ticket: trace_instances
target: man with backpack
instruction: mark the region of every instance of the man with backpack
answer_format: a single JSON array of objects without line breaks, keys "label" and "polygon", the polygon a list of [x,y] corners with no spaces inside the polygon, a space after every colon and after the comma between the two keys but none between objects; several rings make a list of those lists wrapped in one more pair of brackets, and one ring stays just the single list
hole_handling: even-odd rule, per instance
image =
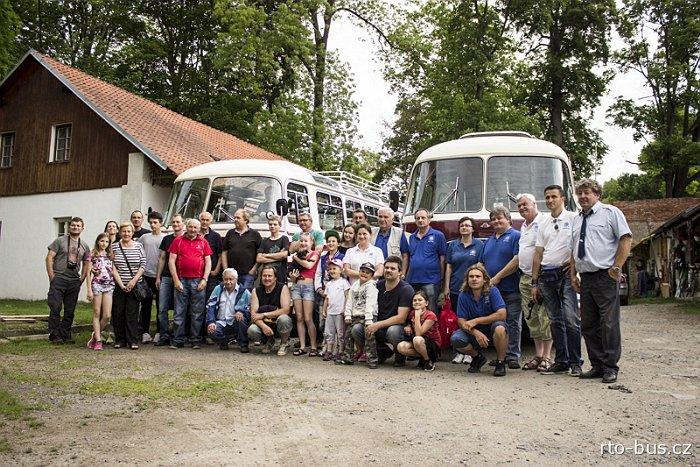
[{"label": "man with backpack", "polygon": [[[368,336],[375,335],[379,360],[381,362],[389,358],[393,351],[394,357],[394,366],[405,366],[405,357],[396,351],[398,345],[404,338],[404,326],[412,307],[413,289],[410,284],[401,279],[402,259],[397,256],[389,256],[384,263],[384,279],[377,282],[378,296],[378,315],[376,320],[373,324],[366,326],[365,332]],[[390,350],[387,344],[391,344],[393,350]]]}]

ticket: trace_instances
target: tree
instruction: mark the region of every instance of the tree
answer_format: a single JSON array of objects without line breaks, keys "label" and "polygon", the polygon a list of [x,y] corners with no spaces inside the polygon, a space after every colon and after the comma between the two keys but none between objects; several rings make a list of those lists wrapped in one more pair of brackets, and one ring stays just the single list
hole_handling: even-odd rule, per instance
[{"label": "tree", "polygon": [[91,74],[102,77],[109,73],[111,60],[114,54],[134,32],[134,28],[138,23],[131,2],[123,0],[14,0],[14,9],[21,19],[22,27],[17,37],[18,46],[24,50],[31,48]]},{"label": "tree", "polygon": [[1,81],[17,60],[18,48],[15,41],[15,37],[20,27],[20,20],[13,9],[9,0],[0,0],[0,79]]},{"label": "tree", "polygon": [[650,97],[639,102],[621,97],[608,111],[616,125],[634,129],[635,140],[643,140],[647,142],[639,157],[639,165],[646,172],[659,174],[664,183],[666,197],[683,197],[700,179],[700,116],[698,112],[700,100],[698,72],[700,57],[700,4],[683,0],[626,0],[619,29],[626,46],[615,57],[622,71],[636,71],[642,75],[651,93]]},{"label": "tree", "polygon": [[607,147],[601,139],[599,133],[591,128],[589,122],[594,108],[599,104],[600,97],[605,93],[611,74],[599,71],[599,67],[606,64],[610,55],[609,47],[611,27],[616,16],[615,0],[545,0],[537,3],[535,7],[522,9],[515,21],[525,41],[528,66],[523,77],[526,94],[526,102],[532,113],[540,117],[540,124],[547,139],[563,148],[570,158],[575,172],[580,175],[589,175],[595,164],[600,162],[607,151]]},{"label": "tree", "polygon": [[377,181],[390,177],[398,172],[397,183],[407,183],[410,167],[418,154],[428,147],[442,141],[457,138],[464,133],[488,130],[525,130],[537,135],[541,134],[537,119],[522,102],[523,90],[517,76],[521,65],[514,57],[516,46],[512,33],[514,12],[520,8],[523,2],[503,0],[494,2],[453,0],[447,1],[430,0],[415,10],[397,10],[394,30],[389,36],[395,47],[384,54],[387,64],[386,75],[399,97],[393,135],[385,142],[388,150],[377,173]]},{"label": "tree", "polygon": [[604,202],[609,203],[614,201],[625,200],[656,199],[663,198],[663,186],[660,177],[647,174],[635,174],[625,173],[614,179],[607,181],[603,187]]}]

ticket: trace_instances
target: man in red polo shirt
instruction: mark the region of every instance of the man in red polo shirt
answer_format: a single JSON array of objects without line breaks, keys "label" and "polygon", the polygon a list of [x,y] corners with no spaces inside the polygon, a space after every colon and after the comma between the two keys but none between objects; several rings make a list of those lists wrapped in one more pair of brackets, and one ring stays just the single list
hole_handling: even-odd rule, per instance
[{"label": "man in red polo shirt", "polygon": [[185,235],[176,238],[169,249],[169,266],[175,289],[174,337],[170,348],[184,348],[185,334],[184,323],[188,312],[191,317],[191,343],[193,349],[199,349],[201,344],[201,330],[204,318],[206,298],[205,290],[211,269],[211,258],[212,250],[208,243],[200,233],[201,222],[196,219],[187,219]]}]

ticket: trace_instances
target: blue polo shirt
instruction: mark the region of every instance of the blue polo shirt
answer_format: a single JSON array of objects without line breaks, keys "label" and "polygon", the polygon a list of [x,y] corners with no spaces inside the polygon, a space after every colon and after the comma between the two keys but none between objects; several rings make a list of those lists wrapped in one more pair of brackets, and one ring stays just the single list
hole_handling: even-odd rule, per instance
[{"label": "blue polo shirt", "polygon": [[478,262],[479,258],[483,249],[483,242],[478,239],[472,239],[471,244],[465,247],[458,238],[448,243],[446,257],[446,262],[451,265],[450,292],[454,294],[459,294],[467,269]]},{"label": "blue polo shirt", "polygon": [[406,281],[412,284],[439,284],[442,279],[442,273],[439,260],[440,256],[445,256],[446,252],[446,240],[444,234],[430,227],[422,238],[418,238],[417,232],[411,233],[409,244],[410,263],[408,274]]},{"label": "blue polo shirt", "polygon": [[[520,232],[511,227],[497,239],[495,233],[485,241],[479,260],[485,267],[491,277],[498,273],[519,251]],[[510,293],[519,291],[519,270],[517,267],[515,272],[501,280],[498,285],[499,291]]]},{"label": "blue polo shirt", "polygon": [[[377,236],[374,245],[382,250],[385,259],[388,258],[388,244],[390,236],[392,232],[390,228],[386,235],[381,234],[381,230],[377,232]],[[408,241],[406,237],[402,232],[400,243],[400,250],[401,254],[408,253],[409,251],[409,245]]]},{"label": "blue polo shirt", "polygon": [[460,293],[457,308],[457,317],[469,320],[490,315],[498,311],[507,307],[497,287],[491,287],[488,296],[481,296],[478,302],[476,301],[470,289]]}]

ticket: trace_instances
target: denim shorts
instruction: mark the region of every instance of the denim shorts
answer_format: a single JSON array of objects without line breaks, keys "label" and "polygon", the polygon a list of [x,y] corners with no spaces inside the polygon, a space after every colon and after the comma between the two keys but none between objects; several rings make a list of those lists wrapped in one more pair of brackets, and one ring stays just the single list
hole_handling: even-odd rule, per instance
[{"label": "denim shorts", "polygon": [[[451,336],[451,344],[454,349],[458,349],[466,347],[469,345],[475,350],[479,350],[481,348],[475,336],[461,329],[457,329]],[[496,321],[492,323],[484,325],[477,325],[476,328],[484,334],[489,340],[489,344],[493,346],[493,333],[498,326],[503,327],[507,332],[507,324],[503,321]]]},{"label": "denim shorts", "polygon": [[104,293],[111,294],[114,292],[115,286],[114,284],[105,284],[93,283],[92,282],[91,287],[93,294],[100,294]]},{"label": "denim shorts", "polygon": [[292,286],[291,291],[291,296],[292,300],[298,300],[309,301],[313,302],[315,299],[315,291],[314,284],[303,284],[297,283]]}]

